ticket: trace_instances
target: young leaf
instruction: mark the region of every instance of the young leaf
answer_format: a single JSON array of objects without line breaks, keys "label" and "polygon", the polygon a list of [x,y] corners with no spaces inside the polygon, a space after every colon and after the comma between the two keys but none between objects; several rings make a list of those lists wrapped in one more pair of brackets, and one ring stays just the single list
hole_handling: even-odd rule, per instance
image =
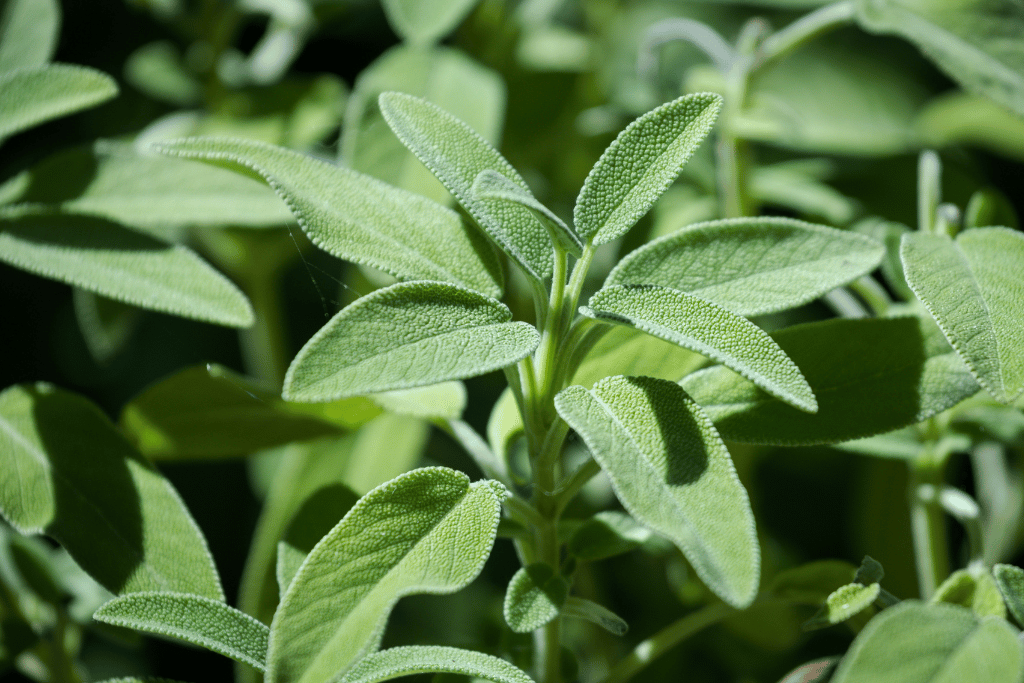
[{"label": "young leaf", "polygon": [[452,31],[455,27],[463,21],[479,0],[384,0],[383,6],[390,24],[401,37],[411,43],[419,45],[436,42]]},{"label": "young leaf", "polygon": [[392,648],[370,654],[358,662],[346,673],[331,683],[376,683],[419,673],[452,673],[500,683],[533,683],[532,679],[522,671],[504,660],[478,652],[443,646],[406,646]]},{"label": "young leaf", "polygon": [[360,658],[379,645],[387,614],[400,597],[414,593],[451,593],[465,586],[479,573],[491,549],[506,491],[494,481],[482,481],[471,485],[465,474],[436,467],[416,470],[384,484],[363,497],[342,520],[310,553],[283,599],[272,624],[268,658],[267,683],[320,682],[348,669]]},{"label": "young leaf", "polygon": [[96,620],[113,625],[165,636],[175,637],[216,652],[264,671],[269,633],[269,627],[222,602],[194,595],[169,592],[143,592],[121,596],[102,605],[93,615]]},{"label": "young leaf", "polygon": [[1024,624],[1024,570],[1016,566],[1004,564],[996,564],[993,568],[993,574],[1008,609],[1019,624]]},{"label": "young leaf", "polygon": [[136,452],[96,407],[79,396],[42,384],[10,387],[0,394],[0,455],[5,461],[0,470],[0,513],[22,533],[46,533],[59,541],[81,567],[113,593],[164,591],[190,593],[218,600],[224,599],[217,574],[202,534],[170,483]]},{"label": "young leaf", "polygon": [[819,560],[786,570],[776,575],[768,589],[768,593],[777,598],[794,604],[816,607],[825,602],[830,594],[855,579],[856,568],[848,562],[837,560]]},{"label": "young leaf", "polygon": [[750,604],[758,589],[760,556],[748,497],[737,477],[729,454],[709,419],[676,383],[651,378],[618,376],[604,379],[589,391],[577,386],[568,387],[557,395],[554,402],[559,414],[581,437],[609,477],[621,502],[634,518],[671,540],[680,548],[703,581],[726,602],[741,608]]},{"label": "young leaf", "polygon": [[340,168],[297,152],[257,142],[222,138],[188,138],[158,145],[157,149],[165,153],[228,167],[241,173],[260,176],[285,200],[306,233],[317,246],[339,258],[382,269],[401,279],[451,282],[495,296],[502,292],[500,268],[493,250],[452,211],[429,200],[351,170]]},{"label": "young leaf", "polygon": [[596,381],[612,375],[621,374],[633,376],[647,376],[676,381],[707,363],[706,357],[675,344],[653,336],[640,330],[622,326],[615,326],[606,332],[587,354],[573,376],[571,383],[590,388]]},{"label": "young leaf", "polygon": [[551,273],[553,268],[552,247],[546,229],[538,222],[529,209],[509,202],[479,198],[473,192],[472,187],[479,173],[488,169],[496,171],[516,184],[529,196],[529,187],[504,157],[469,126],[435,105],[416,97],[393,92],[380,95],[379,105],[386,121],[396,135],[438,178],[456,200],[497,244],[533,278],[542,279]]},{"label": "young leaf", "polygon": [[24,68],[0,74],[0,91],[5,95],[0,101],[0,139],[49,120],[68,115],[77,111],[95,106],[115,96],[118,91],[115,81],[105,74],[90,68],[63,64],[55,64],[31,68]]},{"label": "young leaf", "polygon": [[710,131],[721,107],[722,98],[709,92],[684,96],[646,113],[624,129],[605,151],[586,179],[577,199],[574,216],[577,233],[584,240],[592,240],[594,244],[605,244],[624,234],[642,217],[675,179],[683,166]]},{"label": "young leaf", "polygon": [[939,602],[959,605],[970,609],[979,617],[993,616],[1005,619],[1007,614],[1007,608],[995,579],[986,570],[976,574],[970,570],[962,569],[954,572],[937,588],[932,598],[933,603]]},{"label": "young leaf", "polygon": [[518,570],[512,578],[506,590],[503,610],[506,623],[515,633],[526,633],[536,630],[556,618],[567,597],[569,585],[550,566],[543,563],[535,563]]},{"label": "young leaf", "polygon": [[539,332],[526,322],[510,322],[512,312],[500,302],[454,285],[435,282],[411,282],[396,284],[361,298],[337,314],[302,348],[290,366],[284,384],[284,396],[289,401],[325,401],[368,393],[410,388],[483,374],[517,362],[531,353],[539,343]]},{"label": "young leaf", "polygon": [[578,257],[582,254],[583,245],[572,229],[553,212],[514,182],[494,170],[486,169],[477,176],[471,189],[477,197],[487,200],[501,200],[514,203],[529,209],[541,223],[546,226],[553,241],[558,243],[567,251]]},{"label": "young leaf", "polygon": [[248,300],[237,287],[188,248],[167,243],[99,218],[53,214],[31,215],[13,209],[0,213],[0,260],[38,275],[68,283],[134,305],[212,323],[235,327],[248,327],[254,322],[254,313]]},{"label": "young leaf", "polygon": [[760,217],[732,219],[698,224],[644,245],[623,258],[607,278],[605,285],[651,284],[677,289],[717,304],[739,315],[750,316],[776,312],[804,304],[873,270],[885,254],[884,246],[867,236],[786,218]]},{"label": "young leaf", "polygon": [[1010,403],[1024,391],[1024,337],[1020,336],[1019,321],[1023,314],[1024,288],[1019,276],[1024,269],[1024,234],[1005,228],[979,228],[962,232],[955,241],[943,235],[912,233],[902,238],[901,255],[908,283],[935,318],[946,337],[985,389],[1000,402]]},{"label": "young leaf", "polygon": [[852,583],[839,587],[828,596],[820,613],[804,624],[806,629],[812,629],[825,627],[843,622],[871,607],[880,594],[881,590],[879,583],[873,583],[866,585],[859,583]]},{"label": "young leaf", "polygon": [[570,595],[562,609],[562,615],[584,619],[598,625],[617,636],[624,636],[628,631],[628,625],[623,619],[606,608],[589,600]]},{"label": "young leaf", "polygon": [[56,0],[8,0],[0,14],[0,74],[20,68],[41,67],[49,61],[56,47],[60,28],[60,7]]},{"label": "young leaf", "polygon": [[818,412],[812,415],[793,409],[722,365],[698,371],[681,380],[682,387],[701,404],[725,439],[738,442],[795,446],[834,443],[887,432],[922,421],[954,405],[980,390],[976,381],[930,320],[914,317],[882,319],[839,319],[793,326],[771,336],[799,367],[818,400]]},{"label": "young leaf", "polygon": [[590,299],[588,308],[580,308],[584,314],[604,321],[629,325],[648,333],[710,357],[735,370],[776,397],[807,412],[817,411],[817,403],[813,392],[796,365],[764,331],[749,321],[715,304],[673,289],[644,285],[621,286],[617,285],[599,291]]},{"label": "young leaf", "polygon": [[574,556],[582,560],[590,561],[603,559],[621,554],[636,549],[651,536],[650,530],[639,524],[627,514],[609,510],[597,513],[585,522],[574,532],[567,545],[568,551]]}]

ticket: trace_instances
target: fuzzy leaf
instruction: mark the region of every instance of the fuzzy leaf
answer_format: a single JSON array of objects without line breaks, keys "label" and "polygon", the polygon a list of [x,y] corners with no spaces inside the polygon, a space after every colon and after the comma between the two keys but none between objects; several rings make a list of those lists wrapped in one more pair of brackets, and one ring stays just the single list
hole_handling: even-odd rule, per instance
[{"label": "fuzzy leaf", "polygon": [[221,138],[188,138],[158,145],[157,149],[169,154],[224,166],[245,174],[260,176],[285,200],[306,233],[318,247],[342,259],[379,268],[401,279],[432,280],[454,283],[498,297],[502,292],[500,268],[494,253],[486,243],[461,221],[456,213],[431,201],[351,170],[340,168],[297,152],[256,142]]},{"label": "fuzzy leaf", "polygon": [[636,329],[623,326],[615,326],[606,332],[587,354],[573,376],[571,383],[590,388],[597,381],[605,377],[618,374],[637,376],[647,376],[676,381],[705,364],[707,360],[704,356]]},{"label": "fuzzy leaf", "polygon": [[599,290],[589,301],[589,307],[580,309],[584,314],[608,322],[628,325],[712,358],[735,370],[776,397],[807,412],[817,411],[817,404],[814,394],[798,368],[766,333],[755,325],[718,305],[673,289],[644,285],[616,286]]},{"label": "fuzzy leaf", "polygon": [[495,171],[488,169],[481,172],[475,179],[472,190],[477,197],[486,200],[501,200],[514,203],[529,209],[540,222],[546,226],[553,240],[561,245],[563,249],[578,257],[582,254],[583,245],[573,230],[553,212],[514,182]]},{"label": "fuzzy leaf", "polygon": [[993,568],[993,574],[1008,609],[1019,624],[1024,624],[1024,570],[1016,566],[1004,564],[996,564]]},{"label": "fuzzy leaf", "polygon": [[284,384],[284,398],[298,401],[325,401],[368,393],[410,388],[479,375],[515,363],[530,354],[539,342],[539,333],[526,322],[510,322],[511,312],[500,302],[456,286],[437,282],[410,282],[393,285],[361,298],[338,313],[300,351],[289,368]]},{"label": "fuzzy leaf", "polygon": [[378,646],[388,613],[399,598],[412,593],[450,594],[466,585],[479,573],[491,549],[506,491],[494,481],[482,481],[471,485],[465,474],[438,467],[416,470],[384,484],[363,497],[342,520],[310,553],[283,599],[271,627],[267,677],[268,683],[279,683],[324,681],[342,672]]},{"label": "fuzzy leaf", "polygon": [[932,602],[940,602],[960,605],[972,610],[978,617],[994,616],[1006,619],[1008,609],[1002,598],[996,580],[987,572],[982,572],[976,575],[971,571],[964,569],[953,572],[937,589],[932,597]]},{"label": "fuzzy leaf", "polygon": [[617,636],[624,636],[628,631],[628,624],[620,617],[601,605],[585,599],[570,595],[562,609],[563,615],[584,619],[598,625]]},{"label": "fuzzy leaf", "polygon": [[0,513],[22,533],[45,533],[58,540],[81,567],[102,585],[114,593],[165,591],[190,593],[218,600],[224,599],[217,574],[202,534],[171,484],[131,447],[98,408],[81,397],[43,384],[10,387],[0,394],[0,457],[5,461],[0,470]]},{"label": "fuzzy leaf", "polygon": [[390,24],[401,37],[411,43],[421,45],[435,42],[444,37],[463,21],[479,0],[383,0],[383,6]]},{"label": "fuzzy leaf", "polygon": [[946,337],[985,389],[1000,402],[1009,403],[1024,392],[1024,337],[1021,333],[1020,320],[1023,314],[1024,288],[1020,275],[1024,268],[1024,234],[1006,228],[980,228],[962,232],[955,241],[944,235],[910,233],[902,239],[901,254],[907,281],[935,318]]},{"label": "fuzzy leaf", "polygon": [[344,516],[358,500],[359,496],[349,487],[340,483],[330,483],[318,489],[304,501],[289,523],[282,540],[278,544],[276,573],[280,595],[283,597],[303,562],[313,548]]},{"label": "fuzzy leaf", "polygon": [[102,605],[93,615],[96,620],[113,625],[165,636],[175,637],[216,652],[264,671],[269,627],[222,602],[194,595],[166,592],[144,592],[121,596]]},{"label": "fuzzy leaf", "polygon": [[8,0],[0,13],[0,75],[19,68],[44,66],[50,59],[58,42],[60,25],[60,7],[56,0]]},{"label": "fuzzy leaf", "polygon": [[709,419],[676,383],[651,378],[618,376],[604,379],[589,391],[573,385],[556,395],[555,404],[559,414],[581,437],[609,477],[621,502],[635,519],[675,542],[704,582],[722,599],[739,608],[750,604],[758,590],[760,558],[753,518],[746,493],[738,479],[729,454]]},{"label": "fuzzy leaf", "polygon": [[515,633],[526,633],[536,630],[556,618],[567,597],[569,585],[550,566],[543,563],[536,563],[520,568],[511,579],[506,591],[503,610],[506,623]]},{"label": "fuzzy leaf", "polygon": [[802,371],[818,400],[818,412],[812,415],[794,409],[723,366],[704,369],[685,377],[681,384],[703,407],[724,437],[730,441],[791,446],[835,443],[882,433],[914,424],[945,410],[980,390],[972,375],[948,345],[931,321],[914,317],[882,319],[838,319],[795,326],[775,333],[771,336]]},{"label": "fuzzy leaf", "polygon": [[805,624],[805,628],[820,628],[840,623],[869,608],[879,596],[881,589],[878,583],[863,585],[859,583],[852,583],[841,586],[831,593],[827,598],[821,612]]},{"label": "fuzzy leaf", "polygon": [[386,410],[393,413],[426,419],[445,419],[456,420],[461,418],[466,406],[466,389],[462,382],[453,381],[423,387],[385,392],[368,395],[372,401]]},{"label": "fuzzy leaf", "polygon": [[721,107],[722,98],[709,92],[684,96],[646,113],[624,129],[605,151],[586,179],[577,200],[573,216],[577,232],[582,239],[603,245],[624,234],[642,217],[675,179],[683,166],[710,131]]},{"label": "fuzzy leaf", "polygon": [[83,109],[95,106],[115,96],[118,91],[115,81],[105,74],[90,68],[63,64],[54,64],[30,68],[24,68],[0,74],[0,90],[4,95],[0,102],[0,139],[49,120],[62,117]]},{"label": "fuzzy leaf", "polygon": [[551,243],[546,230],[536,219],[530,210],[514,203],[479,198],[471,191],[479,172],[490,169],[496,171],[513,182],[529,195],[529,187],[504,157],[469,126],[434,104],[413,96],[393,92],[380,95],[379,105],[386,121],[398,137],[438,178],[456,200],[497,244],[533,278],[542,279],[552,272],[553,263]]},{"label": "fuzzy leaf", "polygon": [[498,683],[533,683],[532,679],[522,671],[504,660],[483,653],[456,648],[440,646],[407,646],[392,648],[374,653],[362,659],[343,676],[331,683],[376,683],[419,673],[444,673],[459,674]]},{"label": "fuzzy leaf", "polygon": [[698,224],[644,245],[623,258],[607,278],[605,285],[652,284],[677,289],[717,304],[740,315],[751,316],[775,312],[801,305],[874,269],[885,254],[884,246],[867,236],[785,218],[760,217],[732,219]]},{"label": "fuzzy leaf", "polygon": [[628,515],[610,510],[597,513],[585,522],[574,532],[567,545],[568,551],[578,559],[590,561],[599,560],[625,553],[637,548],[652,535],[650,530],[639,524]]}]

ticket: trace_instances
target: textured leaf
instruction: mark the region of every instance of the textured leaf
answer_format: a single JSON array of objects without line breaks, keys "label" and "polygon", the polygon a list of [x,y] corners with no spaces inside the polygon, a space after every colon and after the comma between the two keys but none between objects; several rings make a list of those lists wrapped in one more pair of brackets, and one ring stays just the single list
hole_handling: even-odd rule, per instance
[{"label": "textured leaf", "polygon": [[247,615],[221,602],[194,595],[165,592],[143,592],[122,596],[104,604],[93,614],[96,620],[113,625],[165,636],[172,636],[203,647],[264,671],[269,631],[267,626]]},{"label": "textured leaf", "polygon": [[437,106],[417,97],[392,92],[380,95],[379,104],[385,120],[398,137],[438,178],[456,200],[509,256],[535,278],[542,279],[552,272],[553,263],[551,243],[546,230],[528,209],[513,203],[478,198],[472,191],[472,186],[480,172],[490,169],[496,171],[515,183],[529,195],[529,189],[518,173],[501,154],[469,126]]},{"label": "textured leaf", "polygon": [[834,591],[827,597],[821,612],[804,625],[808,628],[817,628],[837,624],[845,621],[871,607],[881,592],[880,586],[877,582],[866,585],[858,583],[851,583],[840,587]]},{"label": "textured leaf", "polygon": [[1024,624],[1024,570],[1016,566],[1004,564],[996,564],[993,568],[993,574],[1008,609],[1019,624]]},{"label": "textured leaf", "polygon": [[798,368],[766,333],[754,324],[715,304],[673,289],[644,285],[616,286],[599,290],[590,300],[588,308],[580,309],[584,314],[604,321],[629,325],[648,333],[710,357],[735,370],[773,395],[805,411],[813,412],[818,408],[814,395]]},{"label": "textured leaf", "polygon": [[481,653],[457,648],[438,646],[408,646],[392,648],[371,654],[361,660],[343,676],[331,683],[376,683],[418,673],[452,673],[500,683],[533,683],[532,679],[518,668],[499,658]]},{"label": "textured leaf", "polygon": [[874,269],[886,252],[880,243],[866,236],[785,218],[760,217],[715,221],[696,225],[646,244],[623,258],[607,278],[605,285],[652,284],[677,289],[717,304],[740,315],[749,316],[770,313],[801,305]]},{"label": "textured leaf", "polygon": [[628,624],[620,617],[601,605],[585,599],[570,596],[563,607],[562,612],[564,616],[574,617],[584,619],[600,626],[611,633],[623,637],[628,631]]},{"label": "textured leaf", "polygon": [[647,376],[676,381],[705,364],[706,358],[674,343],[665,341],[642,331],[622,326],[616,326],[606,332],[587,354],[574,375],[571,383],[590,388],[597,381],[605,377],[618,374],[637,376]]},{"label": "textured leaf", "polygon": [[637,548],[652,535],[650,530],[639,524],[629,516],[623,513],[609,510],[597,513],[581,525],[573,534],[568,543],[568,551],[577,558],[590,561],[603,559],[625,553]]},{"label": "textured leaf", "polygon": [[624,129],[605,151],[586,179],[576,202],[574,220],[579,237],[597,244],[607,243],[626,233],[649,209],[675,179],[683,166],[710,131],[723,102],[719,96],[707,92],[684,96],[660,106],[637,119]]},{"label": "textured leaf", "polygon": [[970,609],[979,617],[994,616],[1005,619],[1007,615],[1007,607],[1002,598],[996,581],[986,570],[976,574],[970,570],[962,569],[954,572],[937,588],[931,602],[940,602],[959,605]]},{"label": "textured leaf", "polygon": [[569,585],[550,566],[542,563],[536,563],[520,568],[511,579],[506,591],[503,610],[506,623],[515,633],[526,633],[536,630],[556,618],[567,597]]},{"label": "textured leaf", "polygon": [[26,215],[13,211],[0,212],[0,260],[38,275],[70,284],[134,305],[203,321],[235,327],[248,327],[254,322],[254,315],[250,303],[238,288],[188,248],[178,245],[172,245],[105,220],[83,216],[65,216],[54,214]]},{"label": "textured leaf", "polygon": [[393,413],[426,419],[460,419],[466,406],[466,386],[460,382],[445,382],[440,384],[423,387],[372,394],[369,397],[372,401],[386,410]]},{"label": "textured leaf", "polygon": [[553,241],[558,243],[567,251],[579,257],[582,253],[583,246],[575,232],[559,217],[513,181],[493,170],[488,169],[481,172],[476,178],[471,191],[479,198],[486,200],[501,200],[514,203],[529,209],[548,230]]},{"label": "textured leaf", "polygon": [[412,593],[451,593],[469,583],[479,573],[491,549],[506,491],[493,480],[471,484],[465,474],[442,468],[424,468],[401,476],[368,493],[311,552],[283,599],[272,624],[268,658],[267,683],[323,681],[349,668],[360,658],[378,646],[388,613],[399,598]]},{"label": "textured leaf", "polygon": [[42,66],[49,61],[56,47],[59,36],[60,20],[60,7],[56,0],[7,0],[0,14],[0,74],[20,68]]},{"label": "textured leaf", "polygon": [[488,441],[491,451],[503,462],[507,463],[511,454],[510,450],[515,439],[524,433],[524,423],[514,396],[510,388],[506,388],[495,403],[490,414],[487,426],[487,433]]},{"label": "textured leaf", "polygon": [[0,513],[22,533],[45,533],[57,539],[84,570],[114,593],[157,591],[186,592],[223,601],[219,580],[203,536],[173,487],[124,440],[117,430],[95,406],[79,396],[43,384],[11,387],[0,394],[0,455],[5,461],[0,470]]},{"label": "textured leaf", "polygon": [[463,21],[479,0],[383,0],[383,7],[391,25],[402,38],[414,44],[428,44],[439,40],[449,33]]},{"label": "textured leaf", "polygon": [[292,518],[278,546],[276,573],[281,596],[285,594],[289,585],[308,554],[319,541],[338,523],[357,501],[359,497],[352,489],[342,483],[331,483],[323,486],[306,499]]},{"label": "textured leaf", "polygon": [[780,599],[796,604],[816,607],[825,602],[830,594],[854,580],[856,568],[848,562],[837,560],[819,560],[780,572],[772,581],[767,592]]},{"label": "textured leaf", "polygon": [[588,391],[578,386],[569,387],[556,395],[555,406],[561,416],[581,437],[608,475],[621,502],[634,518],[675,542],[710,589],[730,604],[741,607],[748,605],[756,595],[759,579],[759,550],[748,498],[736,475],[729,454],[710,421],[699,408],[675,383],[651,378],[619,376],[604,379]]},{"label": "textured leaf", "polygon": [[284,398],[299,401],[324,401],[367,393],[410,388],[478,375],[510,365],[529,355],[539,343],[539,333],[526,322],[510,322],[511,312],[500,302],[454,285],[432,282],[411,282],[393,285],[361,298],[338,313],[300,351],[289,368],[284,385]]},{"label": "textured leaf", "polygon": [[818,413],[811,415],[792,408],[721,365],[690,374],[680,384],[701,404],[725,439],[738,442],[783,445],[828,444],[883,433],[914,424],[935,415],[979,391],[978,384],[930,321],[914,317],[883,319],[838,319],[796,326],[772,334],[773,339],[800,368],[818,400]]},{"label": "textured leaf", "polygon": [[450,282],[497,296],[501,293],[500,267],[493,252],[454,212],[420,196],[398,189],[359,173],[338,167],[293,151],[256,142],[221,138],[190,138],[158,145],[158,149],[169,154],[226,166],[242,173],[261,176],[286,201],[305,232],[318,247],[340,258],[381,269],[401,279],[423,279]]},{"label": "textured leaf", "polygon": [[966,681],[984,681],[988,683],[1017,683],[1024,674],[1024,653],[1013,629],[1004,620],[996,618],[979,619],[968,610],[958,606],[939,604],[926,605],[915,601],[906,601],[875,616],[860,633],[851,646],[832,679],[832,683],[955,683]]},{"label": "textured leaf", "polygon": [[1024,235],[1006,228],[980,228],[962,232],[955,241],[943,235],[912,233],[903,238],[901,256],[908,283],[935,318],[946,337],[986,390],[999,401],[1009,404],[1024,391],[1024,337],[1020,332],[1020,320],[1023,314],[1024,288],[1020,275],[1024,268]]},{"label": "textured leaf", "polygon": [[0,139],[52,119],[68,115],[77,111],[95,106],[115,96],[118,91],[116,84],[109,76],[91,68],[61,64],[55,64],[30,68],[24,68],[0,74],[0,89],[5,95],[0,101]]}]

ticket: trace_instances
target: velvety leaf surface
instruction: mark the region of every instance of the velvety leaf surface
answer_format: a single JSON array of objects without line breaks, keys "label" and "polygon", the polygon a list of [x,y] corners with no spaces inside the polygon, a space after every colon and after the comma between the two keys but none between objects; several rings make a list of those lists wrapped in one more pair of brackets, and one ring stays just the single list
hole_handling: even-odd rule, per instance
[{"label": "velvety leaf surface", "polygon": [[622,326],[615,326],[606,332],[587,354],[573,376],[571,383],[590,388],[598,380],[613,375],[647,376],[676,381],[705,364],[706,357],[671,342],[660,339],[640,330]]},{"label": "velvety leaf surface", "polygon": [[331,483],[324,485],[307,498],[291,519],[282,539],[278,544],[276,574],[281,597],[285,594],[300,566],[314,546],[339,522],[358,500],[359,496],[350,487],[340,483]]},{"label": "velvety leaf surface", "polygon": [[622,376],[605,378],[589,391],[575,385],[557,394],[555,404],[559,414],[583,439],[597,461],[608,474],[619,499],[634,518],[673,541],[686,556],[702,580],[724,600],[738,607],[748,606],[756,594],[759,581],[760,554],[748,497],[737,477],[730,456],[709,419],[676,383],[651,378]]},{"label": "velvety leaf surface", "polygon": [[780,399],[805,411],[814,412],[817,408],[815,397],[799,369],[778,345],[761,329],[749,321],[715,304],[673,289],[644,285],[622,286],[615,285],[601,290],[591,297],[588,308],[580,309],[584,314],[608,322],[626,324],[714,359],[737,371],[754,383]]},{"label": "velvety leaf surface", "polygon": [[530,210],[548,229],[552,239],[561,245],[563,249],[577,256],[581,255],[583,246],[575,232],[558,216],[521,187],[496,171],[488,169],[481,172],[476,178],[471,190],[478,198],[486,200],[501,200],[514,203]]},{"label": "velvety leaf surface", "polygon": [[135,451],[98,409],[82,397],[42,384],[10,387],[0,394],[0,457],[5,461],[0,470],[0,513],[22,533],[45,533],[57,539],[82,568],[113,593],[164,591],[190,593],[223,601],[224,597],[205,539],[171,484]]},{"label": "velvety leaf surface", "polygon": [[732,441],[792,446],[834,443],[881,433],[915,424],[952,406],[980,390],[973,377],[931,321],[915,317],[881,319],[838,319],[795,326],[772,334],[773,339],[800,368],[818,400],[818,412],[812,415],[790,407],[722,365],[700,370],[683,379],[682,387],[701,404],[725,439]]},{"label": "velvety leaf surface", "polygon": [[539,333],[526,322],[510,322],[512,312],[500,302],[454,285],[435,282],[411,282],[393,285],[361,298],[338,313],[300,351],[289,368],[284,385],[284,398],[298,401],[324,401],[367,393],[411,388],[479,375],[514,363],[530,354],[539,342]]},{"label": "velvety leaf surface", "polygon": [[831,593],[827,598],[820,614],[807,623],[809,627],[821,627],[840,623],[871,607],[880,594],[880,585],[876,583],[865,585],[858,583],[851,583],[840,587]]},{"label": "velvety leaf surface", "polygon": [[636,549],[651,536],[650,530],[638,523],[628,515],[612,510],[605,510],[597,513],[578,528],[570,538],[567,546],[570,553],[582,560],[594,561],[618,555]]},{"label": "velvety leaf surface", "polygon": [[479,173],[490,168],[512,181],[529,195],[529,188],[518,173],[501,154],[468,125],[437,106],[420,98],[398,93],[383,93],[378,100],[385,119],[397,136],[443,184],[456,200],[509,256],[535,278],[542,279],[553,271],[552,246],[546,230],[536,219],[530,210],[514,203],[478,198],[471,189]]},{"label": "velvety leaf surface", "polygon": [[269,683],[324,681],[344,671],[379,644],[386,616],[400,596],[416,593],[452,593],[476,578],[492,548],[505,489],[493,480],[471,484],[465,474],[437,467],[420,469],[399,477],[368,493],[310,553],[282,601],[271,626],[267,678]]},{"label": "velvety leaf surface", "polygon": [[376,683],[419,673],[444,673],[459,674],[498,683],[533,683],[533,679],[516,667],[502,659],[479,652],[443,646],[407,646],[392,648],[371,654],[360,660],[351,670],[331,683]]},{"label": "velvety leaf surface", "polygon": [[403,39],[414,44],[427,44],[437,41],[446,35],[462,22],[479,0],[383,0],[383,6],[390,24]]},{"label": "velvety leaf surface", "polygon": [[979,617],[993,616],[1005,619],[1007,615],[1007,607],[1002,598],[996,580],[986,571],[978,573],[965,569],[954,571],[937,589],[932,597],[932,602],[940,602],[959,605],[970,609]]},{"label": "velvety leaf surface", "polygon": [[646,244],[623,258],[607,278],[605,285],[651,284],[677,289],[717,304],[742,316],[762,315],[801,305],[874,269],[885,254],[884,246],[867,236],[786,218],[760,217],[715,221],[696,225]]},{"label": "velvety leaf surface", "polygon": [[8,0],[0,13],[0,74],[20,68],[40,67],[49,61],[56,47],[60,26],[60,7],[56,0]]},{"label": "velvety leaf surface", "polygon": [[978,228],[962,232],[955,241],[945,236],[911,232],[902,239],[901,256],[908,283],[935,318],[946,337],[972,371],[980,384],[999,401],[1007,404],[1024,392],[1024,340],[1020,321],[1024,313],[1024,281],[1020,278],[1024,268],[1024,234],[1006,228]]},{"label": "velvety leaf surface", "polygon": [[993,568],[993,574],[1008,609],[1019,624],[1024,624],[1024,570],[1016,566],[1004,564],[996,564]]},{"label": "velvety leaf surface", "polygon": [[698,93],[684,96],[648,112],[627,126],[605,151],[586,179],[577,199],[574,215],[576,230],[581,238],[599,244],[607,243],[626,233],[649,209],[675,179],[683,166],[710,131],[722,103],[720,96],[709,93]]},{"label": "velvety leaf surface", "polygon": [[452,211],[420,196],[396,188],[359,173],[338,167],[293,151],[256,142],[218,138],[190,138],[158,145],[158,149],[169,154],[204,161],[261,177],[285,200],[306,233],[318,247],[340,258],[381,269],[401,279],[432,280],[454,283],[495,296],[502,293],[500,267],[491,248]]},{"label": "velvety leaf surface", "polygon": [[372,401],[386,410],[393,413],[426,419],[460,419],[465,409],[467,397],[465,386],[462,382],[452,381],[429,386],[378,393],[368,396]]},{"label": "velvety leaf surface", "polygon": [[568,594],[568,585],[550,566],[542,563],[534,563],[517,571],[511,580],[506,591],[503,610],[506,623],[515,633],[526,633],[536,630],[556,618]]},{"label": "velvety leaf surface", "polygon": [[67,115],[77,111],[95,106],[115,96],[118,91],[116,83],[107,75],[90,68],[61,64],[54,64],[30,68],[22,68],[0,74],[0,89],[5,95],[0,101],[0,139],[49,120]]},{"label": "velvety leaf surface", "polygon": [[579,618],[586,620],[598,625],[617,636],[624,636],[628,631],[628,624],[620,617],[601,605],[586,599],[570,596],[563,607],[562,612],[564,616]]},{"label": "velvety leaf surface", "polygon": [[166,592],[143,592],[121,596],[104,604],[93,614],[96,620],[113,625],[156,634],[175,637],[206,648],[264,671],[269,627],[222,602],[194,595]]}]

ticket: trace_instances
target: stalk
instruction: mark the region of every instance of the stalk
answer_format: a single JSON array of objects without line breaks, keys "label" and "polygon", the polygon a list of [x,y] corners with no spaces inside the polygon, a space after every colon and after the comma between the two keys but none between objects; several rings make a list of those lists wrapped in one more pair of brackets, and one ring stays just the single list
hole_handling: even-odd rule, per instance
[{"label": "stalk", "polygon": [[756,66],[759,69],[784,57],[803,44],[823,34],[852,22],[855,17],[854,4],[848,0],[844,0],[821,8],[802,17],[767,38],[761,45]]},{"label": "stalk", "polygon": [[912,465],[908,495],[910,507],[915,560],[922,599],[930,599],[938,586],[950,574],[949,553],[946,535],[946,524],[945,513],[939,499],[939,493],[943,485],[943,471],[944,459],[935,452],[933,447],[929,447]]}]

